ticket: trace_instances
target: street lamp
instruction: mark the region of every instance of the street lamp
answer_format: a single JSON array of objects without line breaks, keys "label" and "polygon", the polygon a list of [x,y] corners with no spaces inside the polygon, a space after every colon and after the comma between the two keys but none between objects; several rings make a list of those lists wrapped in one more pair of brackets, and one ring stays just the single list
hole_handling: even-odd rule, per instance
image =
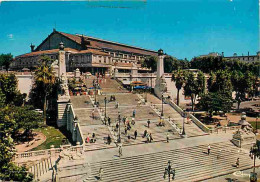
[{"label": "street lamp", "polygon": [[118,139],[118,143],[121,143],[120,130],[120,120],[121,122],[120,112],[118,112],[118,120],[119,124],[119,128],[118,132],[119,130]]},{"label": "street lamp", "polygon": [[183,129],[182,134],[183,136],[186,135],[185,132],[185,128],[184,124],[185,124],[186,113],[184,111],[183,114]]},{"label": "street lamp", "polygon": [[106,118],[106,108],[107,98],[106,95],[104,100],[105,104],[105,120]]},{"label": "street lamp", "polygon": [[93,85],[95,89],[95,104],[94,102],[95,106],[97,104],[96,99],[96,94],[98,83],[98,82],[94,80],[93,83],[94,81],[94,85]]},{"label": "street lamp", "polygon": [[257,134],[258,124],[258,119],[259,113],[257,113],[256,121],[256,125],[255,136]]},{"label": "street lamp", "polygon": [[175,176],[175,169],[172,169],[171,165],[171,161],[168,161],[168,165],[165,169],[163,178],[165,179],[166,177],[167,174],[168,176],[168,178],[169,182],[170,182],[171,178],[171,173],[172,175],[172,180],[174,180]]},{"label": "street lamp", "polygon": [[255,171],[255,163],[256,157],[259,158],[260,158],[260,153],[258,141],[257,140],[256,144],[253,145],[250,150],[250,155],[251,157],[254,161],[254,165],[253,172],[251,172],[250,177],[250,182],[257,182],[257,173]]},{"label": "street lamp", "polygon": [[163,110],[163,100],[164,102],[163,91],[162,94],[162,109],[161,116],[163,116],[164,115]]}]

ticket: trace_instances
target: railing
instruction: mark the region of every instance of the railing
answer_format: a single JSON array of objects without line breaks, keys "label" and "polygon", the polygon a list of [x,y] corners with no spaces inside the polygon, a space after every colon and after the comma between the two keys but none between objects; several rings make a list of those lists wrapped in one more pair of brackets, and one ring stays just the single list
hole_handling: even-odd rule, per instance
[{"label": "railing", "polygon": [[62,146],[59,148],[54,148],[54,146],[51,147],[51,149],[41,150],[37,151],[33,151],[17,153],[16,154],[14,157],[14,160],[16,160],[28,158],[35,159],[35,157],[54,157],[59,156],[60,152],[64,150],[68,150],[72,152],[79,152],[83,151],[83,145],[78,145],[74,146],[68,145],[64,145],[66,146]]},{"label": "railing", "polygon": [[[210,129],[199,120],[193,115],[190,113],[186,113],[188,114],[187,117],[191,118],[192,121],[203,131],[207,133],[211,132],[210,131]],[[167,103],[171,106],[182,116],[183,116],[184,112],[182,109],[173,102],[171,100],[167,99],[166,102]]]},{"label": "railing", "polygon": [[[76,143],[79,142],[80,142],[81,145],[84,145],[85,143],[85,142],[82,131],[81,130],[80,124],[76,119],[75,121],[76,116],[72,105],[70,104],[68,104],[69,109],[68,107],[67,109],[69,110],[69,116],[67,118],[67,123],[70,127],[68,129],[71,133],[72,134],[72,138]],[[74,133],[75,131],[76,129],[76,134]]]},{"label": "railing", "polygon": [[223,126],[225,127],[221,126],[220,127],[216,127],[216,128],[209,129],[209,133],[214,133],[225,132],[229,130],[229,131],[232,130],[237,130],[241,128],[241,126]]},{"label": "railing", "polygon": [[189,113],[188,112],[188,117],[191,118],[194,123],[203,131],[207,133],[209,133],[209,128],[205,125],[193,115]]}]

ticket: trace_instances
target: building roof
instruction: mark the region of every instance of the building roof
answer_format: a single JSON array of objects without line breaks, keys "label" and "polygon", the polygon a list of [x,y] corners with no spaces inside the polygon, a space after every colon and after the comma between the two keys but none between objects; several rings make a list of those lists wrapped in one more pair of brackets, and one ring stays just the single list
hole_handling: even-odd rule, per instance
[{"label": "building roof", "polygon": [[[34,56],[48,54],[58,53],[59,49],[53,49],[49,50],[37,51],[24,54],[18,56],[15,58],[20,58]],[[67,52],[75,52],[75,53],[79,51],[71,48],[65,48],[64,50]]]},{"label": "building roof", "polygon": [[[94,54],[99,55],[109,56],[109,54],[107,53],[92,49],[84,50],[80,51],[75,49],[69,48],[64,48],[65,52],[69,52],[77,54],[85,54],[90,53]],[[58,53],[59,51],[59,49],[50,49],[52,50],[37,51],[17,56],[16,58],[21,58],[33,56],[37,56],[41,55],[50,54]]]},{"label": "building roof", "polygon": [[107,50],[117,51],[124,52],[139,54],[144,55],[150,55],[157,56],[157,51],[150,50],[142,48],[132,46],[115,42],[105,40],[92,37],[83,35],[76,34],[76,35],[66,33],[62,32],[57,32],[71,40],[72,40],[81,45],[82,45],[82,41],[83,39],[85,43],[89,43],[84,45],[86,46],[86,48],[100,49],[102,50],[106,49]]}]

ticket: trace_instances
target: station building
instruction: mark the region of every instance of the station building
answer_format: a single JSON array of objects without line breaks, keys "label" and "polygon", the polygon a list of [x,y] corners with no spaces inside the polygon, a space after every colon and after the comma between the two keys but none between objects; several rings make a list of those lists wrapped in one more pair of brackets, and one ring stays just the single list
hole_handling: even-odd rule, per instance
[{"label": "station building", "polygon": [[157,56],[157,51],[150,50],[136,47],[114,42],[91,37],[83,35],[75,34],[76,35],[57,31],[54,29],[52,33],[37,47],[31,44],[31,52],[17,56],[11,64],[10,68],[13,70],[21,70],[27,68],[33,70],[40,65],[40,58],[44,55],[49,56],[51,59],[56,60],[58,59],[59,46],[61,42],[64,44],[65,50],[66,67],[67,71],[72,71],[79,68],[81,72],[86,72],[97,73],[95,72],[112,74],[115,72],[124,72],[128,73],[133,69],[137,70],[140,73],[145,72],[149,72],[150,69],[142,67],[141,63],[146,57],[153,56]]}]

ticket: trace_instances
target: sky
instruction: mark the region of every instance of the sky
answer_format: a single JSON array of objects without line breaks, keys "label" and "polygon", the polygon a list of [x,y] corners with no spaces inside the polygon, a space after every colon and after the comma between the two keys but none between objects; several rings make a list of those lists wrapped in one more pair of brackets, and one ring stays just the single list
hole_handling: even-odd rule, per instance
[{"label": "sky", "polygon": [[224,56],[232,56],[235,52],[239,55],[250,53],[254,56],[259,49],[259,4],[258,0],[148,0],[146,1],[101,1],[58,1],[30,2],[2,1],[0,5],[0,53],[11,53],[15,56],[29,52],[31,43],[38,45],[52,32],[54,27],[58,31],[75,34],[76,33],[144,48],[155,50],[162,48],[164,52],[180,59],[190,59],[197,56],[211,52],[224,52]]}]

